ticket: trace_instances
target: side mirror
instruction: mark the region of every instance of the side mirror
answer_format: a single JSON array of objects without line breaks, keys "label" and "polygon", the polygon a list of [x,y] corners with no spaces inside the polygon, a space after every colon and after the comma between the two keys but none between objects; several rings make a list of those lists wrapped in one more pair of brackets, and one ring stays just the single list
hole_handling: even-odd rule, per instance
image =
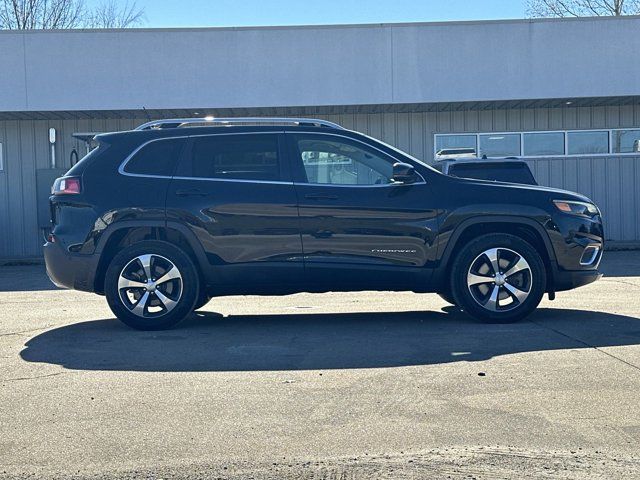
[{"label": "side mirror", "polygon": [[401,184],[411,184],[415,183],[418,179],[418,175],[413,166],[409,164],[405,163],[395,163],[393,166],[393,176],[392,178],[393,182]]}]

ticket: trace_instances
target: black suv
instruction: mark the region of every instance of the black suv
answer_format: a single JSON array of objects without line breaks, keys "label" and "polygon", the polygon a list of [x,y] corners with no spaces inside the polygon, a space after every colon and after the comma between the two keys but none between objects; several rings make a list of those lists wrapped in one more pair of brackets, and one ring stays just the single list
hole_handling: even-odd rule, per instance
[{"label": "black suv", "polygon": [[562,190],[451,177],[382,142],[322,120],[272,119],[185,119],[150,122],[133,131],[97,135],[98,147],[55,182],[51,199],[52,230],[44,247],[48,274],[56,285],[103,294],[117,317],[138,330],[170,328],[216,295],[280,295],[304,292],[379,290],[435,292],[478,319],[493,322],[515,321],[534,311],[546,291],[552,299],[555,293],[597,281],[604,237],[600,211],[587,197]]}]

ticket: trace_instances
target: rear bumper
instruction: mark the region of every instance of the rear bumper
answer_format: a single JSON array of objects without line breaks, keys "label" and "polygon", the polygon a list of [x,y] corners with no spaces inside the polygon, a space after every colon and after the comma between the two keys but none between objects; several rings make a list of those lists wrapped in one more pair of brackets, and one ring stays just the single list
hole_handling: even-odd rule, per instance
[{"label": "rear bumper", "polygon": [[595,270],[585,270],[583,271],[559,271],[555,273],[554,286],[554,291],[565,291],[580,287],[594,282],[602,278],[603,274]]},{"label": "rear bumper", "polygon": [[81,255],[73,254],[65,250],[60,244],[56,243],[47,242],[43,247],[45,261],[47,274],[52,282],[59,287],[91,292],[94,292],[94,281],[98,258],[94,255]]}]

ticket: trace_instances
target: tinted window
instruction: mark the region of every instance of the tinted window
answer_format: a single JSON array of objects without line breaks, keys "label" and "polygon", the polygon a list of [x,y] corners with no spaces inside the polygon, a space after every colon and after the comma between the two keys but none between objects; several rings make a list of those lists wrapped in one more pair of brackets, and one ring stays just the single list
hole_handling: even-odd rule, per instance
[{"label": "tinted window", "polygon": [[609,132],[605,131],[587,131],[585,132],[568,132],[568,154],[572,155],[581,154],[590,154],[609,153]]},{"label": "tinted window", "polygon": [[489,163],[487,164],[463,164],[451,165],[449,172],[450,175],[460,177],[503,182],[527,184],[536,184],[535,180],[530,170],[526,164],[503,164]]},{"label": "tinted window", "polygon": [[613,131],[613,153],[640,153],[640,129],[635,129],[631,130],[619,130]]},{"label": "tinted window", "polygon": [[325,136],[302,135],[294,136],[298,150],[299,157],[303,164],[308,183],[343,185],[364,185],[389,184],[393,175],[393,166],[392,160],[385,157],[375,151],[355,142]]},{"label": "tinted window", "polygon": [[523,135],[524,149],[524,156],[560,156],[565,154],[565,140],[564,133],[560,132],[546,132],[544,133],[529,133]]},{"label": "tinted window", "polygon": [[480,156],[495,157],[499,157],[520,156],[520,134],[489,134],[480,136]]},{"label": "tinted window", "polygon": [[191,176],[201,178],[235,179],[246,180],[275,181],[280,180],[280,173],[277,136],[272,134],[242,134],[238,135],[219,135],[194,138],[192,150],[187,173],[180,172],[180,176]]},{"label": "tinted window", "polygon": [[125,166],[124,171],[130,173],[148,175],[172,176],[174,172],[175,164],[180,154],[184,139],[167,139],[153,141],[142,147]]}]

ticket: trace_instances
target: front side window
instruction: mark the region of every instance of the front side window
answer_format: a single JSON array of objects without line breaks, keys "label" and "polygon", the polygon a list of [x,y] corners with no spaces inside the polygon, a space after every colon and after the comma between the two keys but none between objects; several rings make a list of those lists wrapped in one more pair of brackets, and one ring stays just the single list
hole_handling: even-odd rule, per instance
[{"label": "front side window", "polygon": [[294,140],[301,163],[302,162],[308,183],[319,184],[344,185],[370,185],[389,184],[393,175],[393,161],[357,142],[323,135],[294,135]]},{"label": "front side window", "polygon": [[187,162],[187,172],[180,172],[179,175],[200,178],[241,180],[272,181],[280,180],[280,168],[278,150],[278,140],[276,134],[241,134],[237,135],[216,135],[194,138],[190,156]]},{"label": "front side window", "polygon": [[593,154],[605,154],[609,152],[609,131],[583,131],[581,132],[568,132],[567,143],[568,141],[568,155]]},{"label": "front side window", "polygon": [[617,130],[613,131],[613,153],[640,153],[640,129],[631,129],[627,130]]},{"label": "front side window", "polygon": [[520,156],[521,147],[520,146],[521,139],[519,134],[489,134],[485,135],[480,135],[480,156],[493,157],[501,157]]},{"label": "front side window", "polygon": [[153,141],[143,146],[127,163],[124,168],[124,172],[133,174],[155,176],[172,176],[178,159],[184,143],[184,139],[162,139]]}]

